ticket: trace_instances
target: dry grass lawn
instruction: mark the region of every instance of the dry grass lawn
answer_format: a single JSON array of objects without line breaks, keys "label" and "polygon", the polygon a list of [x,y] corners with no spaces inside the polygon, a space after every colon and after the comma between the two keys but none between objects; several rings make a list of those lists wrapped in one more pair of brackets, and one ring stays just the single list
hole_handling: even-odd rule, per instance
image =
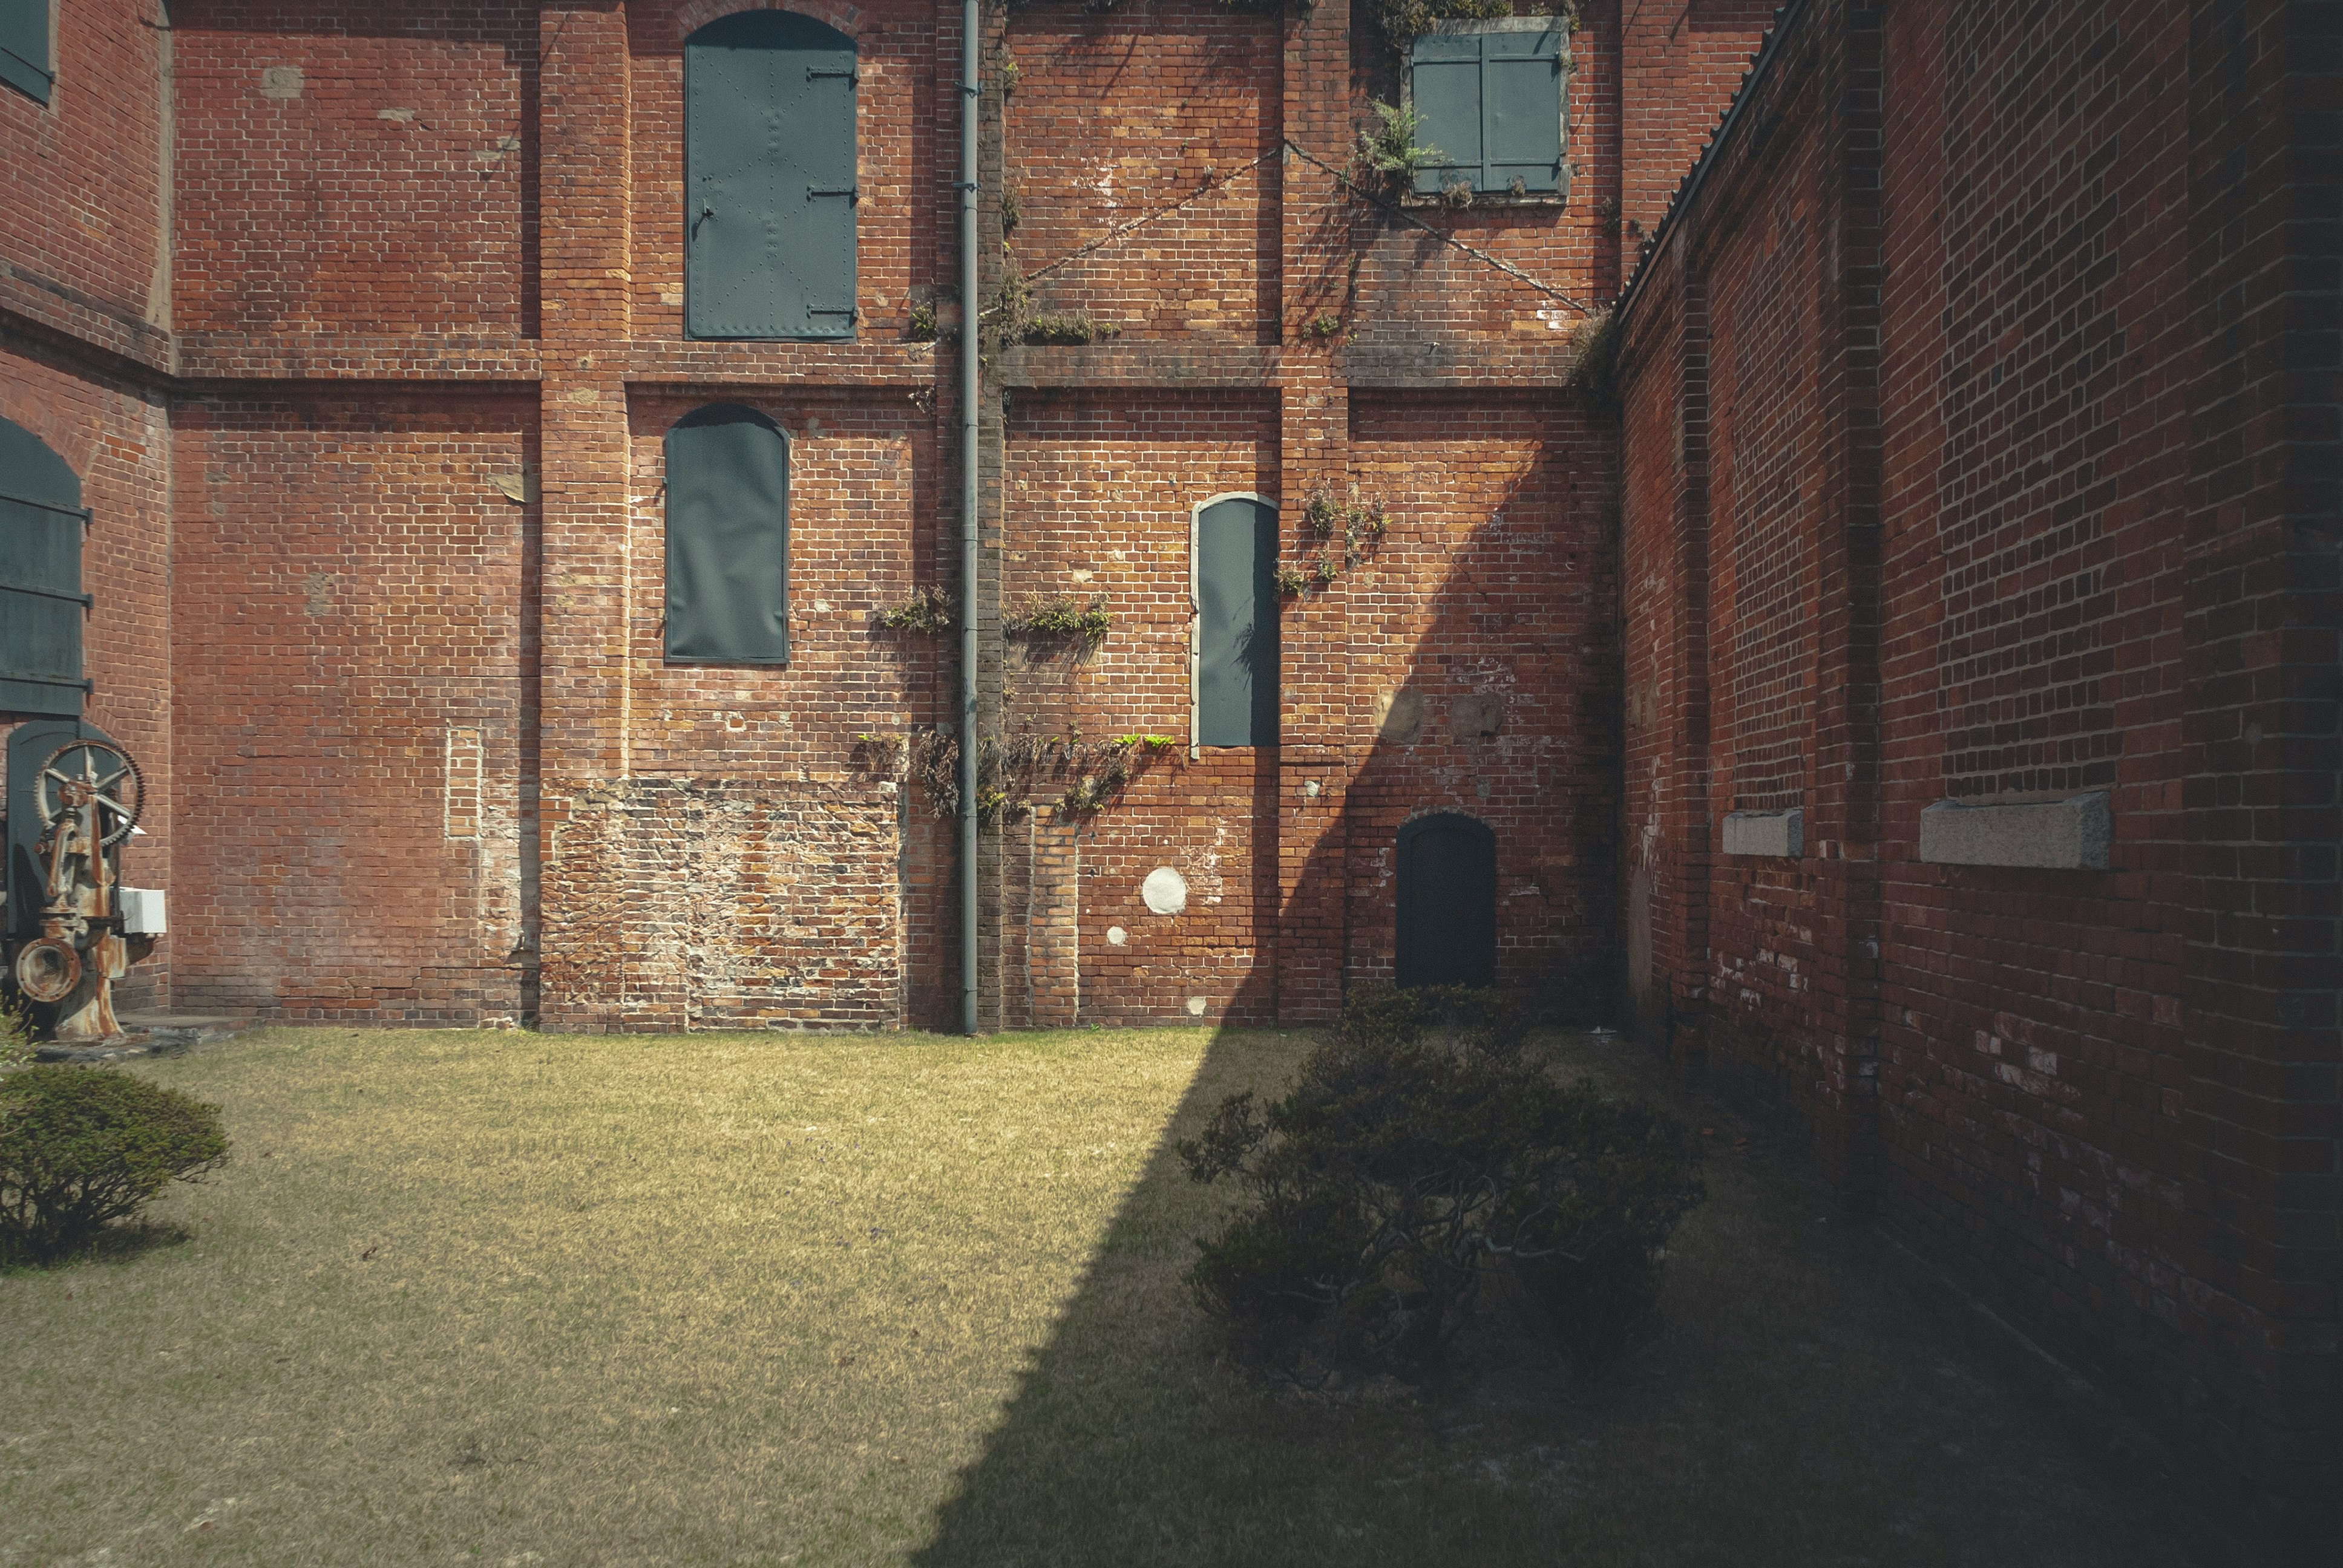
[{"label": "dry grass lawn", "polygon": [[[1543,1365],[1466,1367],[1445,1383],[1305,1398],[1257,1388],[1222,1364],[1178,1276],[1223,1198],[1186,1183],[1167,1144],[1232,1087],[1276,1084],[1306,1043],[1302,1037],[1182,1030],[997,1038],[558,1038],[508,1034],[274,1030],[136,1070],[222,1103],[236,1152],[227,1171],[159,1204],[160,1229],[92,1261],[0,1273],[0,1563],[394,1563],[1424,1564],[1533,1563],[2220,1564],[2260,1560],[2239,1523],[2127,1452],[2104,1405],[2030,1362],[1873,1235],[1832,1219],[1794,1170],[1719,1137],[1710,1201],[1680,1235],[1662,1335],[1591,1390]],[[1572,1066],[1631,1080],[1644,1070],[1626,1048],[1575,1038],[1556,1047]]]}]

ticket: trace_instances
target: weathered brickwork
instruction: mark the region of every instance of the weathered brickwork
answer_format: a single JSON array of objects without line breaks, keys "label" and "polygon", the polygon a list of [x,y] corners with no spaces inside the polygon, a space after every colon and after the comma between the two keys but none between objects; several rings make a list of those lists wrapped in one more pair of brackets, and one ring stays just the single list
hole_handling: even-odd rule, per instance
[{"label": "weathered brickwork", "polygon": [[543,873],[549,946],[543,983],[565,998],[578,1027],[608,1030],[901,1026],[903,1009],[897,813],[892,787],[856,791],[768,780],[644,778],[589,788],[568,801]]},{"label": "weathered brickwork", "polygon": [[167,352],[173,263],[159,242],[174,196],[165,159],[171,138],[171,33],[142,24],[156,19],[156,0],[106,5],[58,6],[53,25],[56,80],[46,106],[10,87],[0,93],[0,297],[11,315],[65,330],[103,350],[156,362]]},{"label": "weathered brickwork", "polygon": [[[1842,1192],[1996,1309],[2108,1378],[2191,1448],[2219,1456],[2301,1540],[2332,1539],[2338,1437],[2338,1110],[2333,421],[2287,415],[2335,394],[2333,355],[2306,360],[2276,269],[2334,259],[2333,234],[2285,224],[2311,191],[2276,79],[2309,63],[2298,14],[2276,5],[2151,5],[1885,7],[1818,2],[1796,8],[1639,282],[1629,307],[1624,520],[1628,962],[1639,1024],[1727,1080],[1791,1110]],[[2034,801],[2105,789],[2116,835],[2108,870],[2034,870],[1923,862],[1918,815],[1938,800]],[[1719,852],[1724,813],[1796,806],[1806,812],[1803,857],[1761,863]],[[1709,760],[1705,799],[1677,761],[1688,749]]]},{"label": "weathered brickwork", "polygon": [[[1064,261],[1033,281],[1037,310],[1085,313],[1133,337],[1212,333],[1277,341],[1279,334],[1281,55],[1275,17],[1235,9],[1188,8],[1136,35],[1120,17],[1055,6],[1021,12],[1010,21],[1002,48],[1020,74],[1005,111],[1003,213],[1015,215],[1010,234],[1013,265],[1027,275]],[[1077,255],[1123,226],[1144,221],[1126,241]]]}]

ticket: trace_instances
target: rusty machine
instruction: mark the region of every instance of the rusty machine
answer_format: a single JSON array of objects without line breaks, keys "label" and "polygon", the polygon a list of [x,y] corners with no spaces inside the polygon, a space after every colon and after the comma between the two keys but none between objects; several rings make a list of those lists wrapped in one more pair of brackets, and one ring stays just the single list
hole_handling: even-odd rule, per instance
[{"label": "rusty machine", "polygon": [[51,1013],[47,1032],[59,1042],[96,1042],[121,1032],[113,1010],[112,983],[151,951],[163,927],[160,893],[121,885],[120,851],[136,831],[145,796],[143,776],[127,751],[85,721],[35,722],[21,725],[8,735],[5,901],[6,973],[22,996]]}]

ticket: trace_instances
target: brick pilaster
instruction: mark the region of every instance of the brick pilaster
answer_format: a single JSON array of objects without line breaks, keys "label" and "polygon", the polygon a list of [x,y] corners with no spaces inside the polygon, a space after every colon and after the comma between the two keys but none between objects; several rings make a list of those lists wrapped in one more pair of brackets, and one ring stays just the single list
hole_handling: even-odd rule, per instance
[{"label": "brick pilaster", "polygon": [[[628,416],[621,368],[628,333],[629,82],[625,13],[619,0],[553,0],[540,15],[541,84],[538,177],[542,216],[543,378],[541,391],[543,633],[540,739],[543,797],[538,851],[545,866],[557,863],[571,801],[591,784],[625,778],[628,764]],[[612,929],[561,906],[563,880],[548,877],[541,913],[540,1020],[549,1028],[606,1027],[597,998],[612,966]]]},{"label": "brick pilaster", "polygon": [[1880,165],[1883,97],[1879,9],[1849,4],[1831,51],[1829,98],[1834,109],[1825,229],[1835,246],[1828,265],[1815,281],[1822,336],[1824,495],[1817,545],[1819,601],[1815,729],[1805,792],[1810,812],[1807,849],[1818,883],[1815,997],[1822,1081],[1815,1105],[1816,1157],[1844,1202],[1857,1211],[1870,1211],[1876,1190],[1878,1023],[1881,936],[1880,839]]},{"label": "brick pilaster", "polygon": [[[1346,596],[1339,580],[1324,591],[1286,599],[1282,626],[1282,698],[1277,825],[1279,915],[1276,930],[1277,1016],[1282,1024],[1332,1018],[1340,1010],[1348,944],[1345,926],[1348,796],[1364,704],[1348,682]],[[1289,154],[1278,167],[1282,200],[1280,299],[1284,348],[1280,397],[1281,534],[1286,561],[1315,544],[1302,516],[1303,498],[1321,487],[1341,498],[1347,487],[1349,411],[1339,347],[1305,347],[1302,327],[1319,307],[1346,261],[1327,241],[1347,226],[1325,221],[1344,198],[1330,175]],[[1296,12],[1285,21],[1282,121],[1287,140],[1339,167],[1349,156],[1350,8],[1326,5]]]}]

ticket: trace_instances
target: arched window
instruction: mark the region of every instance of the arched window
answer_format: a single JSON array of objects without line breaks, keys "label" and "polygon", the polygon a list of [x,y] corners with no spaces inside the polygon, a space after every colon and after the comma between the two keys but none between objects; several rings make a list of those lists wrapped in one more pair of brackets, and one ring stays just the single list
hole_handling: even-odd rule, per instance
[{"label": "arched window", "polygon": [[789,449],[787,437],[770,417],[738,404],[715,404],[698,408],[677,422],[665,437],[666,519],[665,655],[672,662],[785,665],[789,662]]},{"label": "arched window", "polygon": [[1196,511],[1192,553],[1192,590],[1196,609],[1193,691],[1192,742],[1198,746],[1270,747],[1279,744],[1281,673],[1276,507],[1253,496],[1231,496],[1207,502]]},{"label": "arched window", "polygon": [[90,600],[81,588],[82,551],[89,514],[81,505],[81,482],[65,460],[28,430],[0,419],[0,713],[79,717],[89,684],[83,675],[83,623]]},{"label": "arched window", "polygon": [[704,339],[851,338],[856,318],[856,53],[853,40],[823,23],[788,12],[756,10],[726,16],[690,34],[684,45],[686,286],[686,336]]},{"label": "arched window", "polygon": [[1462,813],[1446,812],[1415,819],[1402,826],[1397,839],[1396,981],[1400,985],[1489,985],[1494,982],[1496,861],[1493,832],[1487,825]]}]

